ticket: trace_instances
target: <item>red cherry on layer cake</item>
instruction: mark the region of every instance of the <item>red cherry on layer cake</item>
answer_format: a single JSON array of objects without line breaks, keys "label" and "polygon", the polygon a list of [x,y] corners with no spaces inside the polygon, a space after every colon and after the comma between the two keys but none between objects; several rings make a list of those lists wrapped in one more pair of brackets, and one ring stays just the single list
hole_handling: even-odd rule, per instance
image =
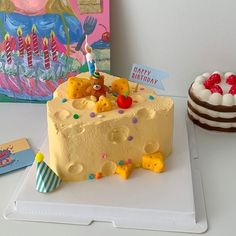
[{"label": "red cherry on layer cake", "polygon": [[226,83],[230,85],[236,85],[236,75],[233,74],[231,75],[227,78]]},{"label": "red cherry on layer cake", "polygon": [[204,83],[205,88],[207,89],[211,89],[211,87],[215,84],[213,79],[207,79]]},{"label": "red cherry on layer cake", "polygon": [[234,95],[236,95],[236,84],[234,85],[233,85],[229,91],[229,94]]},{"label": "red cherry on layer cake", "polygon": [[217,73],[214,73],[208,78],[213,80],[215,84],[219,84],[221,81],[221,75]]},{"label": "red cherry on layer cake", "polygon": [[206,89],[210,89],[216,84],[220,83],[221,81],[221,75],[217,73],[213,73],[204,83],[204,85]]},{"label": "red cherry on layer cake", "polygon": [[215,85],[210,88],[211,93],[218,93],[222,95],[223,95],[223,91],[221,87],[219,85]]}]

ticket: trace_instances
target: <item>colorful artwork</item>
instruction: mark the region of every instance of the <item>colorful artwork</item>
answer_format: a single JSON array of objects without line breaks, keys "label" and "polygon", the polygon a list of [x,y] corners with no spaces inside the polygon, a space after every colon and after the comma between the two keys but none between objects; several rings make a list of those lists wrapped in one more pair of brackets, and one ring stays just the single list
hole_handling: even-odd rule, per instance
[{"label": "colorful artwork", "polygon": [[59,84],[63,83],[70,77],[82,72],[88,71],[86,60],[85,43],[86,35],[96,57],[96,62],[99,69],[106,72],[110,72],[110,63],[109,0],[4,0],[0,0],[0,101],[37,102],[45,102],[52,98],[52,94]]},{"label": "colorful artwork", "polygon": [[30,165],[33,163],[34,159],[34,153],[29,144],[27,140],[28,139],[23,138],[23,139],[16,140],[5,144],[0,145],[0,174],[4,174]]}]

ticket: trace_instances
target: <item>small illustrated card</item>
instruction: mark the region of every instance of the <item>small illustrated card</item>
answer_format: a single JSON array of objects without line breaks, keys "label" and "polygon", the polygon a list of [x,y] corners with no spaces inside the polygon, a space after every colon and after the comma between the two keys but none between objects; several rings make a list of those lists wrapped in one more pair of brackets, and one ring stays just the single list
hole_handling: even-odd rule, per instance
[{"label": "small illustrated card", "polygon": [[143,65],[133,64],[133,66],[130,75],[129,80],[135,83],[153,87],[157,89],[164,90],[164,86],[162,82],[162,80],[168,77],[168,73]]},{"label": "small illustrated card", "polygon": [[31,165],[34,161],[34,153],[29,144],[27,140],[28,139],[23,138],[18,140],[13,141],[0,145],[0,175],[3,174]]}]

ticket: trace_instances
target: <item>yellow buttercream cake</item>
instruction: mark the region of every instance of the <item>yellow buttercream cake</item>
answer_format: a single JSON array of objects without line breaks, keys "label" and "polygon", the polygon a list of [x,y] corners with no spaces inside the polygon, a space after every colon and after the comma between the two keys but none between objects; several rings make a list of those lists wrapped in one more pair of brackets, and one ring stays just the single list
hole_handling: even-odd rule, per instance
[{"label": "yellow buttercream cake", "polygon": [[[120,78],[103,73],[101,73],[104,77],[104,82],[108,92],[105,96],[101,96],[98,102],[95,96],[89,96],[77,99],[72,99],[68,94],[68,81],[59,86],[54,93],[54,98],[47,103],[48,125],[48,132],[50,156],[49,165],[63,181],[79,181],[87,179],[99,178],[117,173],[125,178],[126,180],[134,167],[141,167],[158,172],[162,172],[164,168],[164,160],[161,156],[166,157],[172,152],[173,126],[173,115],[174,107],[173,100],[169,97],[159,96],[152,90],[140,85],[138,91],[136,92],[137,85],[128,81],[128,86]],[[120,108],[117,104],[117,94],[112,93],[112,87],[119,86],[120,81],[126,85],[121,88],[125,88],[129,94],[133,104],[127,109]],[[83,73],[77,76],[82,79],[89,79],[89,73]],[[120,92],[120,87],[115,89]]]}]

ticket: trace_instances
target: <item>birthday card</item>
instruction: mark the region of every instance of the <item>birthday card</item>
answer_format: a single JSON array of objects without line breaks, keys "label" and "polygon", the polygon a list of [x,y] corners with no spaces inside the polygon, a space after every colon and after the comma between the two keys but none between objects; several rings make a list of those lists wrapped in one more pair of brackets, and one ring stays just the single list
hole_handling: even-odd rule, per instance
[{"label": "birthday card", "polygon": [[29,144],[26,138],[16,140],[11,142],[0,145],[0,175],[3,174],[31,165],[34,161],[34,153]]},{"label": "birthday card", "polygon": [[109,4],[109,0],[5,0],[1,0],[0,9],[0,101],[11,102],[45,102],[51,98],[54,91],[59,85],[67,80],[71,76],[76,75],[80,72],[88,71],[85,48],[86,35],[96,57],[96,62],[99,69],[105,72],[110,72],[110,39]]}]

